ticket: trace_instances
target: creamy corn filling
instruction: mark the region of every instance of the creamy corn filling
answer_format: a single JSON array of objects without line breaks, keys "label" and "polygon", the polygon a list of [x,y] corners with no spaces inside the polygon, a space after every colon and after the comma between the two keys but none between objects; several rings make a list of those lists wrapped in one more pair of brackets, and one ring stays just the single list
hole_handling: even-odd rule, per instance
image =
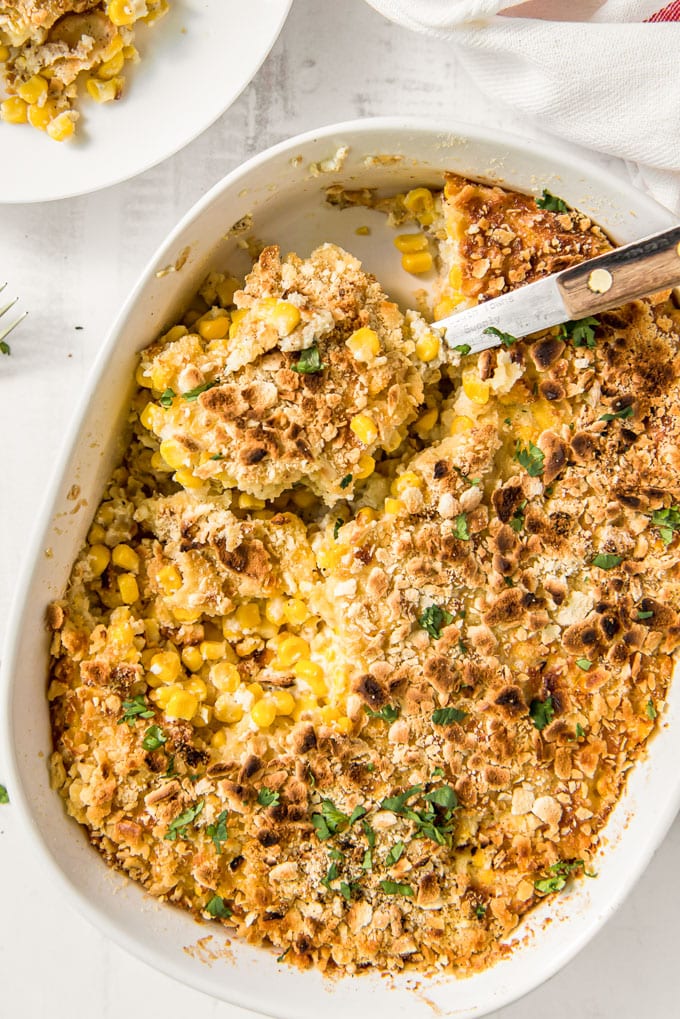
[{"label": "creamy corn filling", "polygon": [[[592,870],[601,831],[663,708],[680,632],[677,534],[680,527],[679,314],[666,295],[504,345],[477,357],[445,352],[422,314],[400,312],[352,256],[328,244],[303,260],[265,248],[244,285],[213,272],[183,319],[142,352],[123,462],[114,470],[63,599],[50,607],[53,783],[104,858],[162,899],[176,903],[299,966],[355,973],[365,968],[476,971],[510,951],[509,937],[531,907]],[[430,257],[404,261],[405,272],[440,274],[435,302],[470,303],[607,247],[603,234],[576,211],[543,207],[527,197],[448,176],[442,195],[420,187],[387,203],[401,254]],[[334,193],[337,205],[368,198]]]},{"label": "creamy corn filling", "polygon": [[110,0],[98,3],[90,0],[21,0],[16,4],[0,4],[0,74],[6,97],[0,104],[0,119],[9,124],[27,124],[46,133],[53,141],[65,141],[73,137],[80,114],[77,108],[80,96],[87,95],[99,104],[121,99],[125,86],[124,65],[140,60],[134,44],[134,27],[138,22],[152,23],[168,11],[168,0]]}]

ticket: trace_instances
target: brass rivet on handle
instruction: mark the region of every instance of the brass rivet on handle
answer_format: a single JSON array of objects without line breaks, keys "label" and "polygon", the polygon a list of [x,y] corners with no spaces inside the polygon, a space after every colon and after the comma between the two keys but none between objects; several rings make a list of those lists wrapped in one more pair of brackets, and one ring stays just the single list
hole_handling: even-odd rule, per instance
[{"label": "brass rivet on handle", "polygon": [[613,279],[611,273],[605,269],[599,268],[592,271],[589,276],[587,283],[588,288],[594,293],[603,294],[610,290],[613,283]]}]

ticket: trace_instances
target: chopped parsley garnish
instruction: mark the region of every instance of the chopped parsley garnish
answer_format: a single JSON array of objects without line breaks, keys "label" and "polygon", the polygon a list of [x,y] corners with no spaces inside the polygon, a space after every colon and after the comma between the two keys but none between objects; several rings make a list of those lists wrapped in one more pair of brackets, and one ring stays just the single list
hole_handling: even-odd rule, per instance
[{"label": "chopped parsley garnish", "polygon": [[0,340],[0,352],[4,355],[11,355],[11,350],[10,345],[4,340]]},{"label": "chopped parsley garnish", "polygon": [[646,711],[647,717],[651,720],[655,720],[657,717],[657,711],[651,698],[650,698],[646,705]]},{"label": "chopped parsley garnish", "polygon": [[353,809],[352,813],[349,818],[349,827],[353,826],[356,822],[360,820],[366,815],[367,811],[365,807],[358,805]]},{"label": "chopped parsley garnish", "polygon": [[0,784],[0,804],[3,805],[10,803],[8,791],[4,785]]},{"label": "chopped parsley garnish", "polygon": [[[432,722],[436,725],[442,726],[462,722],[468,713],[454,707],[437,708],[432,715]],[[443,775],[443,771],[439,769],[440,774]]]},{"label": "chopped parsley garnish", "polygon": [[339,850],[333,847],[331,847],[329,851],[329,855],[331,859],[337,862],[344,862],[344,854]]},{"label": "chopped parsley garnish", "polygon": [[618,567],[623,560],[623,557],[615,554],[604,553],[600,553],[593,558],[592,565],[604,570],[608,570]]},{"label": "chopped parsley garnish", "polygon": [[175,392],[172,388],[168,387],[162,394],[159,400],[161,406],[167,409],[171,407],[173,400],[176,396]]},{"label": "chopped parsley garnish", "polygon": [[453,616],[447,611],[436,605],[430,605],[423,613],[418,620],[419,625],[428,632],[433,639],[440,639],[442,628],[453,622]]},{"label": "chopped parsley garnish", "polygon": [[178,838],[187,839],[187,828],[189,824],[193,823],[202,811],[204,807],[204,800],[200,800],[193,806],[188,808],[182,812],[169,824],[167,832],[164,837],[167,840],[174,841]]},{"label": "chopped parsley garnish", "polygon": [[288,946],[284,951],[283,953],[276,958],[276,962],[279,963],[283,962],[286,956],[290,951],[292,946]]},{"label": "chopped parsley garnish", "polygon": [[368,871],[372,871],[373,867],[372,850],[368,848],[364,853],[361,866],[363,870]]},{"label": "chopped parsley garnish", "polygon": [[673,541],[674,533],[680,529],[680,508],[673,506],[654,511],[652,515],[652,524],[658,528],[661,539],[664,545],[668,545]]},{"label": "chopped parsley garnish", "polygon": [[506,332],[504,332],[495,327],[491,326],[483,330],[484,334],[493,335],[497,337],[502,345],[508,348],[517,342],[518,338]]},{"label": "chopped parsley garnish", "polygon": [[480,903],[474,907],[475,916],[479,919],[483,919],[486,913],[487,909],[486,904]]},{"label": "chopped parsley garnish", "polygon": [[205,910],[212,918],[226,919],[232,916],[232,911],[221,896],[215,894],[205,906]]},{"label": "chopped parsley garnish", "polygon": [[359,886],[357,882],[351,882],[341,881],[339,887],[340,893],[346,901],[350,901],[353,894]]},{"label": "chopped parsley garnish", "polygon": [[527,504],[527,500],[523,500],[519,505],[517,510],[509,522],[510,527],[518,534],[524,527],[524,511]]},{"label": "chopped parsley garnish", "polygon": [[546,189],[543,189],[541,197],[536,200],[536,204],[540,209],[557,213],[564,213],[569,211],[567,204],[560,198],[554,195]]},{"label": "chopped parsley garnish", "polygon": [[444,769],[438,766],[434,769],[432,774],[433,778],[438,777],[444,777]]},{"label": "chopped parsley garnish", "polygon": [[321,811],[311,814],[311,820],[319,839],[323,841],[344,830],[349,826],[350,820],[349,816],[337,808],[330,799],[324,798],[321,802]]},{"label": "chopped parsley garnish", "polygon": [[411,787],[407,789],[403,792],[394,796],[383,799],[380,805],[380,809],[385,809],[401,815],[407,807],[408,800],[423,792],[423,786],[419,784]]},{"label": "chopped parsley garnish", "polygon": [[209,459],[212,461],[218,461],[224,459],[224,455],[220,453],[217,453],[212,455]]},{"label": "chopped parsley garnish", "polygon": [[575,738],[579,739],[585,737],[585,732],[583,728],[580,723],[577,723],[575,729]]},{"label": "chopped parsley garnish", "polygon": [[453,347],[453,350],[464,356],[470,353],[471,349],[471,345],[465,343]]},{"label": "chopped parsley garnish", "polygon": [[226,820],[228,815],[228,811],[224,809],[217,817],[215,823],[206,827],[206,833],[213,842],[217,853],[221,855],[221,846],[223,842],[227,840],[228,836],[226,824]]},{"label": "chopped parsley garnish", "polygon": [[368,844],[369,848],[373,849],[375,845],[376,837],[374,829],[370,825],[366,820],[362,820],[362,828],[366,837]]},{"label": "chopped parsley garnish", "polygon": [[150,710],[145,698],[143,695],[139,695],[132,699],[124,701],[122,705],[123,711],[122,717],[118,720],[118,724],[123,724],[125,721],[132,728],[137,718],[147,719],[154,717],[154,712]]},{"label": "chopped parsley garnish", "polygon": [[292,370],[301,374],[311,374],[322,371],[326,366],[321,362],[319,350],[317,344],[312,344],[311,346],[300,351],[300,355],[296,364],[291,366]]},{"label": "chopped parsley garnish", "polygon": [[166,771],[162,777],[167,778],[175,777],[176,773],[174,763],[175,759],[173,754],[168,761],[168,765]]},{"label": "chopped parsley garnish", "polygon": [[341,518],[338,518],[334,524],[333,533],[333,540],[337,540],[340,528],[344,525],[345,521]]},{"label": "chopped parsley garnish", "polygon": [[448,810],[453,810],[457,808],[458,804],[458,799],[454,790],[449,785],[444,785],[425,794],[424,799],[428,802],[444,808]]},{"label": "chopped parsley garnish", "polygon": [[383,892],[388,895],[399,895],[407,897],[413,897],[414,893],[412,888],[409,884],[396,882],[388,880],[384,880],[380,882],[380,886]]},{"label": "chopped parsley garnish", "polygon": [[182,394],[182,399],[189,402],[193,402],[204,392],[220,384],[220,379],[216,379],[210,382],[205,382]]},{"label": "chopped parsley garnish", "polygon": [[519,441],[517,441],[514,457],[520,465],[526,469],[529,476],[534,477],[540,476],[543,472],[545,455],[534,443],[530,442],[527,448],[523,447]]},{"label": "chopped parsley garnish", "polygon": [[597,420],[607,422],[619,419],[628,419],[634,417],[634,410],[633,406],[628,406],[614,413],[606,413]]},{"label": "chopped parsley garnish", "polygon": [[576,870],[583,868],[585,862],[581,859],[571,861],[561,860],[549,867],[549,876],[539,879],[534,882],[534,886],[537,891],[542,894],[548,894],[562,890],[566,885],[568,877]]},{"label": "chopped parsley garnish", "polygon": [[405,850],[405,846],[403,842],[399,841],[389,851],[385,859],[385,866],[390,867],[394,866],[402,856]]},{"label": "chopped parsley garnish", "polygon": [[587,671],[591,668],[592,664],[591,660],[584,658],[578,658],[575,663],[582,671]]},{"label": "chopped parsley garnish", "polygon": [[645,611],[639,610],[636,617],[638,621],[646,620],[651,618],[655,615],[653,610]]},{"label": "chopped parsley garnish", "polygon": [[264,786],[259,790],[257,799],[259,804],[265,807],[274,806],[278,806],[280,802],[280,795],[278,791],[274,791],[265,786]]},{"label": "chopped parsley garnish", "polygon": [[350,485],[353,479],[353,474],[349,474],[344,476],[340,482],[340,488],[344,490]]},{"label": "chopped parsley garnish", "polygon": [[470,533],[467,520],[467,517],[465,513],[461,513],[455,518],[454,525],[454,534],[457,539],[462,540],[470,540]]},{"label": "chopped parsley garnish", "polygon": [[365,765],[366,771],[370,773],[374,771],[375,767],[374,763],[372,762],[373,761],[369,762]]},{"label": "chopped parsley garnish", "polygon": [[563,339],[571,341],[575,348],[586,347],[593,350],[596,346],[595,335],[595,328],[600,324],[597,318],[591,316],[585,318],[564,323],[560,327],[560,332]]},{"label": "chopped parsley garnish", "polygon": [[330,890],[331,890],[331,883],[337,879],[339,875],[339,869],[336,862],[332,862],[324,879],[323,877],[320,883]]},{"label": "chopped parsley garnish", "polygon": [[374,718],[381,719],[389,723],[396,721],[400,714],[401,709],[399,705],[386,705],[378,711],[374,711],[367,707],[365,707],[366,712],[369,717]]},{"label": "chopped parsley garnish", "polygon": [[389,810],[415,823],[416,827],[415,837],[429,839],[440,845],[450,845],[453,825],[453,813],[458,806],[458,799],[453,789],[449,786],[441,786],[424,795],[427,806],[423,809],[416,809],[408,802],[423,793],[423,785],[416,785],[395,796],[384,799],[379,808]]},{"label": "chopped parsley garnish", "polygon": [[553,701],[550,695],[545,700],[535,699],[531,702],[529,713],[535,728],[541,731],[553,720],[555,714]]},{"label": "chopped parsley garnish", "polygon": [[154,751],[158,749],[167,742],[167,738],[161,728],[157,725],[152,725],[146,731],[142,743],[143,748],[148,751]]}]

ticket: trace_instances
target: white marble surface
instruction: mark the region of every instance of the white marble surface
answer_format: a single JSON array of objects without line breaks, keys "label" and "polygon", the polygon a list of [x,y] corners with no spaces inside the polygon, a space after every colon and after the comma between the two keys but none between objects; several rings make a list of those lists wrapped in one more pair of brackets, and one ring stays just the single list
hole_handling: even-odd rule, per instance
[{"label": "white marble surface", "polygon": [[[66,424],[105,332],[134,279],[167,231],[205,190],[246,157],[294,133],[338,120],[392,113],[455,117],[524,132],[530,130],[507,111],[492,107],[463,74],[452,51],[439,41],[416,37],[387,23],[359,0],[297,0],[280,39],[258,75],[232,108],[189,149],[135,180],[96,195],[50,205],[0,207],[0,274],[31,314],[12,339],[12,355],[0,362],[0,436],[4,461],[0,483],[0,636],[4,636],[8,608],[45,478],[50,474]],[[11,805],[0,807],[0,1015],[9,1019],[92,1019],[110,1019],[127,1014],[156,1019],[189,1014],[235,1019],[252,1015],[183,987],[130,957],[89,927],[25,860],[25,849]],[[497,1014],[496,1019],[587,1019],[676,1016],[680,986],[675,922],[680,909],[677,859],[680,852],[680,821],[676,825],[623,909],[573,963],[529,997]],[[628,174],[626,168],[609,160],[612,173]]]}]

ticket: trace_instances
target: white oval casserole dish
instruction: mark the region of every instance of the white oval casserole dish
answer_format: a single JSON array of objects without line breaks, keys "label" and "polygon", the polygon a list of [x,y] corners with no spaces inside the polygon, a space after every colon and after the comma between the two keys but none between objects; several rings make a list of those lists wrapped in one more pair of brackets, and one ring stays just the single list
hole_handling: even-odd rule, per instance
[{"label": "white oval casserole dish", "polygon": [[[2,672],[3,717],[0,744],[8,749],[8,783],[40,865],[94,924],[135,955],[180,980],[214,996],[283,1019],[335,1019],[384,1011],[393,1019],[431,1019],[432,1014],[472,1017],[500,1008],[543,982],[582,948],[620,904],[648,862],[672,822],[680,800],[680,685],[676,682],[647,757],[636,767],[606,830],[594,880],[582,881],[529,915],[516,934],[517,949],[498,966],[464,980],[410,976],[387,980],[376,975],[330,981],[315,972],[300,973],[276,962],[272,954],[235,942],[220,956],[226,935],[217,925],[198,925],[189,915],[149,897],[138,886],[107,868],[49,786],[47,762],[52,747],[45,694],[48,640],[43,621],[47,602],[61,595],[118,451],[137,353],[168,325],[211,266],[243,270],[248,264],[232,225],[251,215],[247,232],[305,256],[321,241],[334,241],[358,255],[397,300],[411,302],[418,282],[402,272],[383,217],[360,207],[340,212],[324,203],[326,186],[403,188],[440,181],[443,169],[494,180],[535,193],[546,187],[592,216],[620,243],[672,225],[672,214],[601,169],[522,140],[462,124],[436,125],[394,118],[335,125],[276,146],[229,175],[200,201],[186,216],[152,260],[123,309],[100,354],[43,509],[16,600]],[[210,935],[211,965],[185,949]],[[343,147],[349,148],[339,169],[319,169]],[[374,226],[368,238],[355,235],[357,225]]]}]

